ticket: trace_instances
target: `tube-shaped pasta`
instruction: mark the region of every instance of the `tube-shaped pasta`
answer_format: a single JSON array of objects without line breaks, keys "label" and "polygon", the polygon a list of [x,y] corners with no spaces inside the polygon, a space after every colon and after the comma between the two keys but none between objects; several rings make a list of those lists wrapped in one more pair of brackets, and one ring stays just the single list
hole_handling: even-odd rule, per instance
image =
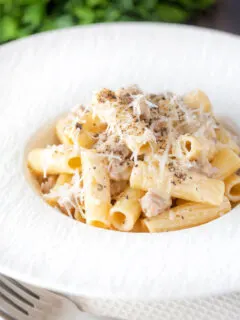
[{"label": "tube-shaped pasta", "polygon": [[101,121],[97,115],[94,115],[90,112],[86,112],[80,119],[80,123],[82,123],[82,127],[84,131],[95,133],[99,133],[105,130],[107,126],[106,123],[101,122]]},{"label": "tube-shaped pasta", "polygon": [[240,200],[240,176],[236,174],[235,174],[233,175],[232,175],[225,180],[225,194],[229,199],[230,201],[235,202],[239,202]]},{"label": "tube-shaped pasta", "polygon": [[[208,178],[200,174],[192,172],[186,176],[185,180],[180,183],[173,184],[170,191],[172,197],[183,199],[195,202],[206,203],[213,205],[220,205],[223,199],[224,195],[224,189],[225,187],[223,181],[215,179]],[[160,174],[158,168],[154,168],[146,163],[141,161],[139,161],[132,171],[130,179],[130,186],[133,188],[137,188],[146,191],[150,189],[155,189],[160,191],[158,192],[164,192],[166,189],[167,183],[170,178],[169,174],[166,169],[165,178],[160,180]]]},{"label": "tube-shaped pasta", "polygon": [[110,181],[106,165],[103,158],[98,156],[94,151],[83,151],[82,154],[82,167],[83,177],[84,191],[85,207],[86,223],[97,227],[106,228],[109,226],[109,211],[111,207],[110,200]]},{"label": "tube-shaped pasta", "polygon": [[50,191],[52,192],[45,195],[44,196],[45,200],[52,206],[56,206],[58,200],[58,196],[56,195],[56,191],[57,193],[59,187],[65,184],[67,184],[71,183],[72,179],[72,175],[70,174],[60,174],[58,177],[54,186]]},{"label": "tube-shaped pasta", "polygon": [[206,204],[194,203],[189,203],[183,204],[167,211],[157,216],[151,218],[147,218],[142,221],[150,232],[160,232],[178,230],[192,227],[200,225],[211,221],[230,211],[231,209],[231,205],[228,199],[225,197],[222,203],[218,206],[210,206]]},{"label": "tube-shaped pasta", "polygon": [[177,206],[188,203],[190,202],[188,200],[180,199],[176,199],[176,206]]},{"label": "tube-shaped pasta", "polygon": [[143,223],[143,219],[138,219],[133,228],[131,231],[131,232],[140,233],[144,233],[149,232],[144,222]]},{"label": "tube-shaped pasta", "polygon": [[232,209],[239,206],[240,204],[240,202],[232,202]]},{"label": "tube-shaped pasta", "polygon": [[184,134],[186,135],[181,135],[178,139],[178,143],[183,155],[189,160],[197,160],[201,152],[202,148],[201,144],[200,143],[196,137],[190,135]]},{"label": "tube-shaped pasta", "polygon": [[205,112],[211,112],[212,110],[211,102],[210,101],[208,97],[203,91],[199,90],[195,90],[190,92],[184,96],[184,103],[188,106],[192,108],[200,108]]},{"label": "tube-shaped pasta", "polygon": [[60,174],[57,179],[56,183],[53,189],[55,189],[62,185],[70,183],[72,180],[73,175],[71,174]]},{"label": "tube-shaped pasta", "polygon": [[218,169],[214,176],[215,178],[223,180],[230,176],[240,168],[240,158],[232,149],[228,148],[219,151],[214,158],[212,162],[212,166]]},{"label": "tube-shaped pasta", "polygon": [[171,191],[167,188],[170,184],[169,185],[169,180],[166,174],[162,176],[161,176],[160,172],[159,167],[153,164],[149,165],[145,162],[139,160],[133,168],[132,171],[130,178],[130,185],[132,188],[147,191],[151,189],[158,190],[159,194],[163,195]]},{"label": "tube-shaped pasta", "polygon": [[76,126],[67,119],[63,118],[59,120],[58,121],[56,125],[56,133],[58,138],[60,142],[66,145],[72,145],[75,143],[79,146],[83,147],[84,148],[90,148],[96,141],[93,137],[93,136],[90,132],[86,131],[82,128],[82,129],[77,130]]},{"label": "tube-shaped pasta", "polygon": [[119,196],[119,198],[110,211],[110,219],[111,223],[114,227],[115,228],[121,231],[129,231],[133,228],[135,223],[138,219],[141,213],[141,206],[139,200],[144,194],[143,190],[133,189],[129,187]]},{"label": "tube-shaped pasta", "polygon": [[198,140],[202,147],[201,158],[204,159],[206,158],[211,162],[215,156],[218,150],[217,149],[217,145],[214,139],[209,139],[202,136],[203,137],[199,137]]},{"label": "tube-shaped pasta", "polygon": [[239,155],[240,153],[240,149],[238,145],[233,139],[230,133],[222,126],[218,127],[220,128],[215,129],[217,139],[220,143],[225,145],[231,149],[237,154]]},{"label": "tube-shaped pasta", "polygon": [[223,181],[215,179],[204,177],[206,176],[196,173],[192,172],[185,178],[187,179],[182,182],[172,186],[172,190],[171,192],[172,196],[178,198],[201,203],[206,203],[211,205],[216,206],[220,205],[223,200],[225,187]]},{"label": "tube-shaped pasta", "polygon": [[74,219],[75,219],[83,223],[87,222],[86,221],[77,209],[75,209],[74,215],[73,213]]},{"label": "tube-shaped pasta", "polygon": [[36,173],[43,174],[45,178],[46,174],[54,174],[67,173],[69,174],[74,173],[75,170],[80,170],[81,166],[81,159],[80,155],[77,151],[71,150],[58,151],[51,148],[36,148],[29,152],[27,161],[30,168]]},{"label": "tube-shaped pasta", "polygon": [[132,152],[138,154],[136,155],[148,154],[152,152],[156,147],[156,144],[153,137],[149,136],[148,138],[147,134],[137,136],[129,135],[125,138],[125,141],[128,147]]}]

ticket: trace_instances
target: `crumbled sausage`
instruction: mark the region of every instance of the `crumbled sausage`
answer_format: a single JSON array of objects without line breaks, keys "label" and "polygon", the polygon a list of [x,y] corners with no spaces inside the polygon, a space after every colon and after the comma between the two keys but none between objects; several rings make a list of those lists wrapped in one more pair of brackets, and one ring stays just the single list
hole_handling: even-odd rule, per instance
[{"label": "crumbled sausage", "polygon": [[56,182],[56,177],[54,176],[50,176],[45,179],[44,180],[41,184],[41,192],[44,194],[46,194],[50,192],[50,191],[54,186]]},{"label": "crumbled sausage", "polygon": [[137,85],[133,85],[125,88],[118,89],[116,92],[116,96],[119,97],[126,95],[133,96],[131,95],[136,95],[143,94],[142,90],[140,90],[140,89]]},{"label": "crumbled sausage", "polygon": [[116,100],[116,96],[114,92],[111,90],[105,88],[103,89],[97,93],[96,98],[99,103],[104,103],[108,101],[112,102]]},{"label": "crumbled sausage", "polygon": [[145,216],[148,217],[152,217],[160,214],[166,210],[166,209],[170,208],[171,204],[171,199],[165,199],[159,195],[160,194],[152,190],[150,190],[145,194],[143,198],[141,198],[140,203]]},{"label": "crumbled sausage", "polygon": [[126,181],[120,180],[122,181],[117,181],[111,180],[110,183],[111,198],[115,198],[125,190],[127,186],[128,182]]},{"label": "crumbled sausage", "polygon": [[108,168],[110,177],[111,179],[116,181],[123,180],[129,180],[131,174],[131,170],[132,166],[128,164],[127,163],[117,159],[112,159],[114,160],[111,160]]},{"label": "crumbled sausage", "polygon": [[111,153],[114,155],[118,156],[123,160],[127,159],[130,155],[131,152],[130,151],[124,142],[120,142],[118,136],[113,136],[115,135],[108,136],[107,133],[103,133],[99,135],[99,137],[98,141],[94,146],[94,148],[100,153]]}]

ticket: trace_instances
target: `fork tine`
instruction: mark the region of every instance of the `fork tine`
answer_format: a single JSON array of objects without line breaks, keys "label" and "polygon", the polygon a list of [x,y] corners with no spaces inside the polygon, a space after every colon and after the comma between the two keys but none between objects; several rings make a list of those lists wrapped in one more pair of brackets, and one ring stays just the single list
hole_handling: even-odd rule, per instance
[{"label": "fork tine", "polygon": [[[0,275],[0,280],[4,281],[8,283],[8,286],[14,286],[14,291],[18,292],[19,294],[31,302],[40,309],[44,309],[44,311],[48,311],[50,309],[54,308],[58,308],[59,306],[60,301],[58,296],[54,293],[48,290],[44,289],[39,289],[27,284],[23,284],[13,279],[3,276]],[[38,298],[37,300],[32,296],[37,296]]]},{"label": "fork tine", "polygon": [[33,286],[29,285],[25,283],[24,284],[17,281],[17,280],[5,276],[1,276],[0,274],[0,280],[2,280],[2,278],[10,284],[14,285],[16,291],[20,292],[21,296],[24,293],[25,296],[29,297],[30,294],[31,298],[35,298],[47,304],[49,304],[48,299],[45,298],[50,298],[56,300],[58,300],[53,292],[50,291],[42,288],[40,289]]},{"label": "fork tine", "polygon": [[32,317],[36,316],[40,319],[42,319],[42,312],[38,309],[28,305],[21,300],[15,297],[8,289],[1,286],[0,287],[0,294],[4,300],[10,304],[21,312],[32,319]]},{"label": "fork tine", "polygon": [[31,306],[34,306],[35,302],[36,304],[36,299],[32,297],[32,296],[28,294],[24,291],[23,291],[16,286],[12,284],[12,282],[7,278],[1,275],[0,276],[0,284],[2,283],[4,284],[3,287],[8,287],[10,292],[17,297],[22,297],[19,299],[23,301],[23,302],[27,301],[26,303]]},{"label": "fork tine", "polygon": [[2,310],[14,319],[19,320],[30,320],[28,316],[19,310],[12,304],[11,300],[7,299],[1,292],[0,295],[0,300],[1,310]]},{"label": "fork tine", "polygon": [[3,280],[0,280],[0,287],[1,287],[6,290],[21,301],[25,303],[31,307],[34,307],[34,303],[30,301],[28,301],[32,299],[26,300],[28,299],[26,299],[11,288],[5,284],[5,283],[1,281]]},{"label": "fork tine", "polygon": [[[39,316],[44,313],[47,313],[52,310],[54,303],[50,299],[47,303],[46,301],[47,296],[46,298],[45,296],[45,301],[39,298],[37,294],[31,290],[31,295],[29,288],[24,288],[26,287],[16,281],[9,278],[3,277],[5,276],[0,275],[0,292],[2,291],[7,298],[9,298],[18,305],[28,312],[31,316],[34,314]],[[32,296],[37,296],[38,298],[37,300],[35,297]],[[48,302],[51,301],[51,303]],[[28,292],[30,293],[25,293]]]},{"label": "fork tine", "polygon": [[7,295],[9,294],[4,290],[1,290],[0,294],[1,298],[14,307],[21,312],[26,315],[28,315],[28,311],[20,305],[16,303],[16,299],[12,299],[11,295]]},{"label": "fork tine", "polygon": [[39,295],[35,292],[34,292],[29,288],[25,285],[24,287],[20,282],[19,282],[11,278],[5,277],[9,280],[8,281],[14,284],[18,287],[24,291],[29,295],[36,299],[40,299],[40,295]]},{"label": "fork tine", "polygon": [[42,290],[41,294],[38,294],[39,290],[27,285],[19,283],[19,282],[10,278],[0,275],[0,281],[5,282],[3,283],[9,287],[9,288],[15,292],[15,294],[21,296],[22,299],[28,301],[30,305],[34,305],[36,308],[36,304],[39,308],[46,308],[51,305],[50,304],[48,300],[46,298],[50,297],[52,295],[49,295],[47,290]]}]

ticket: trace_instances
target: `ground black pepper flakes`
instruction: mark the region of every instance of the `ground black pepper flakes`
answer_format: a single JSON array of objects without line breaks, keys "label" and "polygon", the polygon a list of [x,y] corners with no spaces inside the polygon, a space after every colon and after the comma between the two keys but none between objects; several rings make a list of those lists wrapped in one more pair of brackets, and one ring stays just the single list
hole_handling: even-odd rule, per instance
[{"label": "ground black pepper flakes", "polygon": [[98,191],[102,191],[103,189],[103,185],[99,184],[97,184],[97,189]]},{"label": "ground black pepper flakes", "polygon": [[131,103],[133,100],[133,99],[129,93],[124,93],[126,94],[123,94],[117,97],[118,102],[121,104],[127,105]]},{"label": "ground black pepper flakes", "polygon": [[82,123],[81,125],[78,121],[75,125],[75,128],[81,130],[82,128]]}]

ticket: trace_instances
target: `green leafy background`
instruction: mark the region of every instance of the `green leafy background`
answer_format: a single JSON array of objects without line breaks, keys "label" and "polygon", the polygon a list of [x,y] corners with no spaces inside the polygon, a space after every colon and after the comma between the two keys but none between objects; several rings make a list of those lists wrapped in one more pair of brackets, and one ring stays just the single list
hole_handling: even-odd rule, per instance
[{"label": "green leafy background", "polygon": [[160,21],[180,23],[186,22],[197,15],[206,10],[215,3],[215,0],[111,0],[113,1],[105,0],[0,0],[0,43],[19,38],[38,32],[67,27],[80,24],[86,24],[100,22],[127,21]]}]

